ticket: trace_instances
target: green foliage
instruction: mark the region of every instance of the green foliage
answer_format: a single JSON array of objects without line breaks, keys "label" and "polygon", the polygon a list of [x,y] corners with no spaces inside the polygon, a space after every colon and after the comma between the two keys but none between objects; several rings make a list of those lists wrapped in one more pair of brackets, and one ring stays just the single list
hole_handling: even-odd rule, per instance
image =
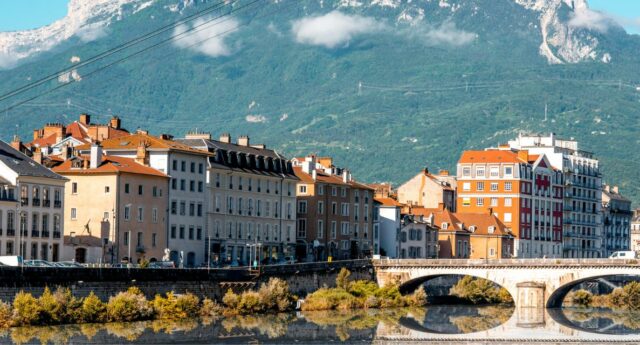
[{"label": "green foliage", "polygon": [[427,303],[427,299],[428,297],[423,285],[420,286],[420,287],[413,292],[413,294],[408,297],[408,304],[411,306],[425,306]]},{"label": "green foliage", "polygon": [[177,296],[172,292],[167,293],[165,298],[157,294],[152,302],[155,313],[159,319],[174,319],[172,320],[181,319],[192,318],[198,315],[199,311],[199,299],[194,295],[189,293],[175,297]]},{"label": "green foliage", "polygon": [[375,295],[379,288],[375,282],[362,280],[359,280],[352,283],[349,287],[349,293],[357,297],[361,297]]},{"label": "green foliage", "polygon": [[231,289],[228,289],[224,296],[222,301],[225,306],[230,309],[237,309],[240,299],[238,295],[234,293]]},{"label": "green foliage", "polygon": [[593,295],[589,292],[585,290],[578,290],[573,294],[572,299],[572,304],[580,306],[585,307],[590,305],[593,299]]},{"label": "green foliage", "polygon": [[340,288],[344,290],[349,290],[350,281],[349,280],[351,273],[349,270],[343,267],[338,274],[336,278],[336,287]]},{"label": "green foliage", "polygon": [[37,299],[30,294],[23,291],[20,291],[15,297],[13,303],[13,320],[16,325],[35,325],[39,323],[41,318],[42,309]]},{"label": "green foliage", "polygon": [[92,323],[103,322],[107,320],[106,308],[106,304],[99,299],[92,291],[87,297],[83,299],[81,309],[81,321],[85,323]]},{"label": "green foliage", "polygon": [[132,287],[125,292],[121,292],[110,298],[107,304],[107,316],[109,321],[118,322],[127,322],[152,319],[153,313],[153,308],[142,293],[138,288]]},{"label": "green foliage", "polygon": [[465,276],[456,283],[450,290],[450,294],[473,304],[500,303],[512,303],[512,298],[506,289],[498,287],[493,283],[485,279],[476,278],[469,276]]},{"label": "green foliage", "polygon": [[270,278],[267,283],[262,285],[258,291],[259,297],[264,309],[269,310],[282,312],[291,309],[293,298],[289,291],[289,287],[286,281],[278,278]]}]

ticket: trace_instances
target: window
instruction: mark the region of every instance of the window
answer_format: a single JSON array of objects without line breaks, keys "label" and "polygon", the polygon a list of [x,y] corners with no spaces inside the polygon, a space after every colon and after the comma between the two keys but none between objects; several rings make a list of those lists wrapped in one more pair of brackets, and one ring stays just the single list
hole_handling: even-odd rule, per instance
[{"label": "window", "polygon": [[337,235],[337,223],[336,221],[332,221],[331,224],[331,239],[336,239]]},{"label": "window", "polygon": [[78,192],[78,187],[77,182],[73,182],[72,185],[72,194],[77,194]]},{"label": "window", "polygon": [[476,167],[476,177],[485,177],[485,167],[483,166],[480,166]]},{"label": "window", "polygon": [[341,246],[343,250],[348,250],[349,248],[349,241],[347,240],[342,240],[341,242]]},{"label": "window", "polygon": [[497,207],[498,205],[498,198],[494,197],[491,198],[490,206],[493,207]]},{"label": "window", "polygon": [[71,218],[72,220],[76,220],[77,218],[77,209],[75,208],[71,208]]},{"label": "window", "polygon": [[342,222],[341,225],[341,234],[344,235],[349,235],[349,223],[347,222]]},{"label": "window", "polygon": [[204,185],[202,181],[198,181],[198,192],[203,192],[203,189]]},{"label": "window", "polygon": [[124,232],[124,244],[125,246],[129,245],[129,238],[130,232],[128,231],[126,232]]},{"label": "window", "polygon": [[138,207],[138,216],[137,220],[138,222],[142,222],[143,220],[143,207]]},{"label": "window", "polygon": [[185,172],[186,170],[186,163],[185,161],[181,161],[181,171]]},{"label": "window", "polygon": [[335,215],[337,214],[337,204],[336,202],[332,202],[332,214]]},{"label": "window", "polygon": [[125,185],[125,193],[128,194],[129,194],[129,185],[127,182]]},{"label": "window", "polygon": [[497,191],[498,189],[498,183],[491,183],[490,190],[493,191]]},{"label": "window", "polygon": [[463,185],[463,191],[470,191],[470,183],[468,182],[464,182]]},{"label": "window", "polygon": [[153,208],[152,211],[152,221],[153,223],[157,223],[158,219],[157,220],[158,216],[158,210],[157,208]]},{"label": "window", "polygon": [[156,247],[157,245],[157,235],[156,233],[152,233],[152,247]]},{"label": "window", "polygon": [[126,220],[130,220],[130,207],[128,204],[126,207],[125,205],[124,212],[124,219]]},{"label": "window", "polygon": [[197,206],[197,213],[196,213],[198,217],[201,217],[203,212],[202,213],[203,209],[203,205],[200,203],[198,203]]},{"label": "window", "polygon": [[490,176],[493,177],[499,177],[499,167],[495,166],[491,166],[493,167],[490,167]]},{"label": "window", "polygon": [[192,201],[189,205],[189,216],[195,216],[195,203],[193,202]]},{"label": "window", "polygon": [[186,215],[186,203],[185,201],[181,201],[180,204],[180,215]]},{"label": "window", "polygon": [[194,238],[194,233],[195,229],[194,226],[189,226],[188,237],[189,240],[193,240]]},{"label": "window", "polygon": [[173,200],[171,202],[171,214],[177,214],[177,201]]},{"label": "window", "polygon": [[505,182],[505,191],[511,191],[512,189],[512,182]]},{"label": "window", "polygon": [[306,219],[298,219],[297,236],[299,238],[306,238]]},{"label": "window", "polygon": [[177,160],[174,159],[172,162],[172,170],[176,171],[177,169],[178,171],[178,166],[177,162],[178,164]]},{"label": "window", "polygon": [[191,162],[190,165],[190,171],[191,173],[195,173],[195,162]]},{"label": "window", "polygon": [[463,206],[470,206],[471,200],[471,199],[466,197],[464,198],[463,199]]},{"label": "window", "polygon": [[300,185],[299,188],[299,193],[304,194],[308,193],[307,192],[307,186],[305,185]]},{"label": "window", "polygon": [[510,207],[511,205],[512,207],[512,198],[505,198],[504,201],[504,206]]},{"label": "window", "polygon": [[180,182],[180,190],[183,190],[184,191],[186,187],[186,183],[185,179],[181,179]]},{"label": "window", "polygon": [[195,187],[195,182],[194,180],[190,180],[189,186],[189,190],[193,192],[196,190]]},{"label": "window", "polygon": [[341,215],[344,216],[349,216],[349,204],[347,203],[342,203],[341,206]]},{"label": "window", "polygon": [[324,185],[317,185],[318,195],[324,195]]},{"label": "window", "polygon": [[323,220],[318,220],[317,229],[317,238],[320,238],[318,239],[324,238],[324,225]]},{"label": "window", "polygon": [[144,186],[140,185],[138,187],[138,193],[139,195],[143,195],[143,187]]},{"label": "window", "polygon": [[337,196],[337,187],[333,186],[332,187],[332,196]]},{"label": "window", "polygon": [[347,191],[345,187],[342,187],[341,190],[341,195],[342,197],[346,197],[347,195],[346,191],[347,193]]},{"label": "window", "polygon": [[176,225],[171,225],[171,235],[170,235],[172,239],[175,239],[176,237],[176,232],[177,228]]},{"label": "window", "polygon": [[173,190],[176,190],[177,188],[177,180],[176,178],[172,178],[171,182],[171,186]]},{"label": "window", "polygon": [[318,204],[318,214],[322,215],[324,212],[324,205],[323,201],[319,201]]},{"label": "window", "polygon": [[142,246],[143,244],[143,234],[142,232],[138,232],[137,235],[137,246]]},{"label": "window", "polygon": [[202,238],[202,229],[201,227],[197,227],[196,232],[196,238],[197,240],[201,240]]},{"label": "window", "polygon": [[513,167],[505,167],[504,170],[504,174],[507,176],[512,176],[513,174]]},{"label": "window", "polygon": [[185,237],[185,227],[184,225],[180,225],[179,230],[179,237],[180,239],[184,239]]},{"label": "window", "polygon": [[484,198],[477,198],[476,202],[477,206],[484,206]]},{"label": "window", "polygon": [[510,213],[504,213],[503,218],[504,216],[504,221],[507,222],[511,222],[512,220],[512,214]]},{"label": "window", "polygon": [[104,188],[104,192],[105,194],[109,194],[110,192],[110,188],[109,186],[105,186]]},{"label": "window", "polygon": [[203,163],[199,163],[198,169],[198,173],[201,174],[205,173],[204,172],[204,167]]},{"label": "window", "polygon": [[469,177],[471,174],[471,168],[469,167],[463,167],[463,171],[462,175],[465,177]]},{"label": "window", "polygon": [[298,204],[298,213],[305,214],[307,213],[307,201],[299,201]]},{"label": "window", "polygon": [[478,182],[477,181],[476,186],[477,191],[484,191],[484,182]]}]

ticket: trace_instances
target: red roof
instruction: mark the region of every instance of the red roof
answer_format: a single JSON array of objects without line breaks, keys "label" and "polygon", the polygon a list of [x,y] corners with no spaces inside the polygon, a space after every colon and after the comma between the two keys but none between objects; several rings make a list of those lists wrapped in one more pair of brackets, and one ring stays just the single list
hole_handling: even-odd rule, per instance
[{"label": "red roof", "polygon": [[[68,160],[58,166],[53,168],[52,170],[60,175],[75,174],[85,174],[89,175],[94,174],[112,174],[123,173],[138,174],[164,177],[168,177],[167,175],[160,171],[150,167],[137,163],[134,159],[115,156],[103,156],[101,165],[94,169],[88,168],[76,168],[72,167],[73,160]],[[84,156],[76,159],[88,160],[88,157]]]},{"label": "red roof", "polygon": [[464,151],[460,158],[459,163],[526,163],[518,157],[518,154],[514,152],[505,150],[486,150],[484,151]]},{"label": "red roof", "polygon": [[374,198],[375,201],[380,202],[383,206],[396,207],[400,207],[404,205],[400,203],[396,200],[392,198]]}]

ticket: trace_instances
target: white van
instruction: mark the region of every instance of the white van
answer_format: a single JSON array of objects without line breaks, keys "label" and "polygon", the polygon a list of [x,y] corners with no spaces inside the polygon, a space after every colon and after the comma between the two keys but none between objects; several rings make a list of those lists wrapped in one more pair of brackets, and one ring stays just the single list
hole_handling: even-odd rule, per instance
[{"label": "white van", "polygon": [[632,251],[616,251],[608,258],[613,259],[633,259],[637,258],[636,252]]},{"label": "white van", "polygon": [[23,266],[23,258],[20,256],[0,256],[0,265],[18,267]]}]

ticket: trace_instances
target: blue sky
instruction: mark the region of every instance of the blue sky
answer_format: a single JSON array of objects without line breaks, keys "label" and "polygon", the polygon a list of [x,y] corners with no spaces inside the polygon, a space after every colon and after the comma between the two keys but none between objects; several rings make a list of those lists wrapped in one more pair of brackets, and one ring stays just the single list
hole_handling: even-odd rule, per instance
[{"label": "blue sky", "polygon": [[[40,27],[49,24],[57,19],[65,16],[68,0],[0,0],[0,31],[10,31],[30,29]],[[628,31],[636,33],[640,33],[640,0],[589,0],[590,7],[597,10],[604,11],[624,19]],[[635,21],[635,26],[631,23]]]}]

